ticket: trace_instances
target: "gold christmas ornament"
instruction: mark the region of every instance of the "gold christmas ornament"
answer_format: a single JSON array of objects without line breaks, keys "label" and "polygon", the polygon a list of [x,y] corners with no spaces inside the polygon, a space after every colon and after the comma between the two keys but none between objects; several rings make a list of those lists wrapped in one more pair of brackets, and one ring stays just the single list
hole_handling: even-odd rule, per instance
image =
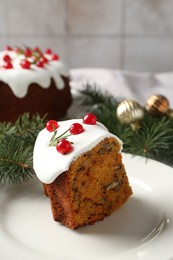
[{"label": "gold christmas ornament", "polygon": [[166,113],[166,114],[169,118],[173,119],[173,109],[168,109]]},{"label": "gold christmas ornament", "polygon": [[164,114],[168,111],[169,107],[169,102],[167,98],[161,95],[153,95],[149,97],[145,106],[146,110],[153,115],[160,115]]},{"label": "gold christmas ornament", "polygon": [[143,108],[141,106],[137,101],[128,99],[123,101],[118,105],[116,112],[117,117],[121,123],[125,123],[130,124],[135,122],[143,118],[144,114]]}]

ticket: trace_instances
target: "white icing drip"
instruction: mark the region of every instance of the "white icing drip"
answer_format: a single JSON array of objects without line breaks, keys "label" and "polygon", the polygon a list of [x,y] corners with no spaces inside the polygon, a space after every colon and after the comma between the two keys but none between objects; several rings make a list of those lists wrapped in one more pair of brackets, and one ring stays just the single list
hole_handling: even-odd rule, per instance
[{"label": "white icing drip", "polygon": [[112,134],[108,132],[107,128],[99,122],[95,125],[91,125],[83,124],[81,119],[73,119],[70,120],[59,122],[59,127],[57,132],[57,136],[61,135],[64,132],[74,123],[78,123],[82,124],[85,131],[77,135],[72,135],[68,137],[68,140],[73,143],[74,148],[72,152],[68,154],[64,155],[58,152],[55,147],[49,147],[49,143],[53,133],[48,132],[47,129],[43,129],[39,134],[36,141],[34,149],[33,162],[34,169],[39,179],[44,183],[51,183],[63,172],[68,170],[71,162],[81,154],[93,148],[96,144],[102,140],[107,137],[112,137],[116,138],[119,142],[122,150],[122,142],[119,138]]},{"label": "white icing drip", "polygon": [[26,96],[28,89],[29,85],[32,83],[36,83],[41,86],[40,87],[44,88],[48,88],[50,86],[51,78],[53,78],[55,82],[56,87],[59,89],[63,89],[64,85],[64,83],[61,77],[62,76],[68,77],[69,75],[68,69],[66,67],[62,62],[58,61],[49,61],[49,62],[44,68],[40,68],[38,67],[34,64],[31,65],[31,69],[22,69],[20,66],[20,61],[25,57],[22,55],[17,55],[15,52],[11,51],[2,51],[4,52],[0,52],[0,66],[4,65],[3,57],[6,53],[7,54],[11,57],[13,66],[13,69],[6,69],[0,68],[0,81],[4,82],[4,83],[8,84],[15,96],[19,98]]}]

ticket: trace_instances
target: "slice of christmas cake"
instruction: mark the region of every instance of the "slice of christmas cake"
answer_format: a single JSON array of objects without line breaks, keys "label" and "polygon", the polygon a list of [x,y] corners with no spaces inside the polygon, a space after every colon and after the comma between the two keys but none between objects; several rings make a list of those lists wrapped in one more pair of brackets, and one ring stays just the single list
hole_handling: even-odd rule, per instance
[{"label": "slice of christmas cake", "polygon": [[50,199],[51,206],[54,220],[59,222],[72,229],[89,224],[92,224],[99,220],[103,220],[105,216],[108,216],[128,200],[129,196],[132,195],[132,190],[129,184],[128,180],[122,160],[122,156],[121,152],[122,146],[122,142],[114,135],[108,132],[107,128],[98,122],[94,114],[88,114],[82,119],[76,119],[58,122],[53,120],[49,121],[44,129],[40,132],[36,141],[34,151],[34,169],[38,177],[44,185],[45,193]]}]

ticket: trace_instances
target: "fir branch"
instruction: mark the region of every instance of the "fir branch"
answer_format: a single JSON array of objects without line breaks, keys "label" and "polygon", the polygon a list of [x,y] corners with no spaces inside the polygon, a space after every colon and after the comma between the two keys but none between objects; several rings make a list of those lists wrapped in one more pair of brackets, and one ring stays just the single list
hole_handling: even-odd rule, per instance
[{"label": "fir branch", "polygon": [[20,183],[27,180],[31,179],[34,174],[33,165],[33,150],[35,141],[39,131],[44,127],[45,123],[45,115],[42,119],[37,113],[30,118],[29,113],[25,113],[19,117],[15,124],[5,123],[5,122],[0,124],[0,182],[5,182]]},{"label": "fir branch", "polygon": [[32,167],[32,159],[33,147],[31,146],[26,146],[25,142],[21,137],[12,135],[6,135],[4,139],[1,141],[0,158],[0,182],[5,182],[20,183],[24,181],[26,181],[30,179],[34,173],[34,171]]},{"label": "fir branch", "polygon": [[35,141],[37,135],[40,130],[44,127],[46,115],[42,118],[41,119],[39,114],[34,114],[30,119],[30,117],[29,113],[25,113],[19,117],[14,126],[15,127],[16,135],[20,136],[26,141],[31,144],[33,144]]},{"label": "fir branch", "polygon": [[94,105],[100,106],[104,105],[105,107],[109,108],[118,104],[118,101],[111,95],[107,92],[103,93],[99,88],[98,90],[98,86],[95,85],[91,86],[91,85],[87,83],[82,90],[78,91],[82,94],[83,98],[82,103],[84,106],[96,106]]},{"label": "fir branch", "polygon": [[0,140],[2,140],[5,134],[8,133],[13,133],[13,127],[12,123],[8,122],[0,122]]},{"label": "fir branch", "polygon": [[157,159],[160,153],[162,153],[168,150],[172,141],[173,135],[173,129],[172,129],[168,118],[164,117],[159,118],[155,118],[149,115],[148,115],[142,120],[141,125],[141,127],[138,132],[134,133],[131,137],[130,142],[126,147],[126,151],[132,153],[132,154],[136,154],[150,158],[155,159]]}]

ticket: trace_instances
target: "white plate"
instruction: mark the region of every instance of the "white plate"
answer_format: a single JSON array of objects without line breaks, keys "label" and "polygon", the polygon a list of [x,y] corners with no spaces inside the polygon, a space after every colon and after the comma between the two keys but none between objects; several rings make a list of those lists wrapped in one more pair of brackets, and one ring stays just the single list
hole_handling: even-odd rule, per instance
[{"label": "white plate", "polygon": [[147,161],[143,158],[137,156],[123,155],[125,165],[134,194],[125,205],[104,220],[93,225],[84,227],[74,231],[67,228],[53,221],[48,198],[43,195],[42,185],[37,180],[21,185],[1,185],[0,194],[0,259],[5,260],[100,260],[120,260],[124,259],[133,260],[137,259],[166,260],[173,258],[173,248],[172,244],[173,232],[173,169],[157,162],[150,160]]}]

